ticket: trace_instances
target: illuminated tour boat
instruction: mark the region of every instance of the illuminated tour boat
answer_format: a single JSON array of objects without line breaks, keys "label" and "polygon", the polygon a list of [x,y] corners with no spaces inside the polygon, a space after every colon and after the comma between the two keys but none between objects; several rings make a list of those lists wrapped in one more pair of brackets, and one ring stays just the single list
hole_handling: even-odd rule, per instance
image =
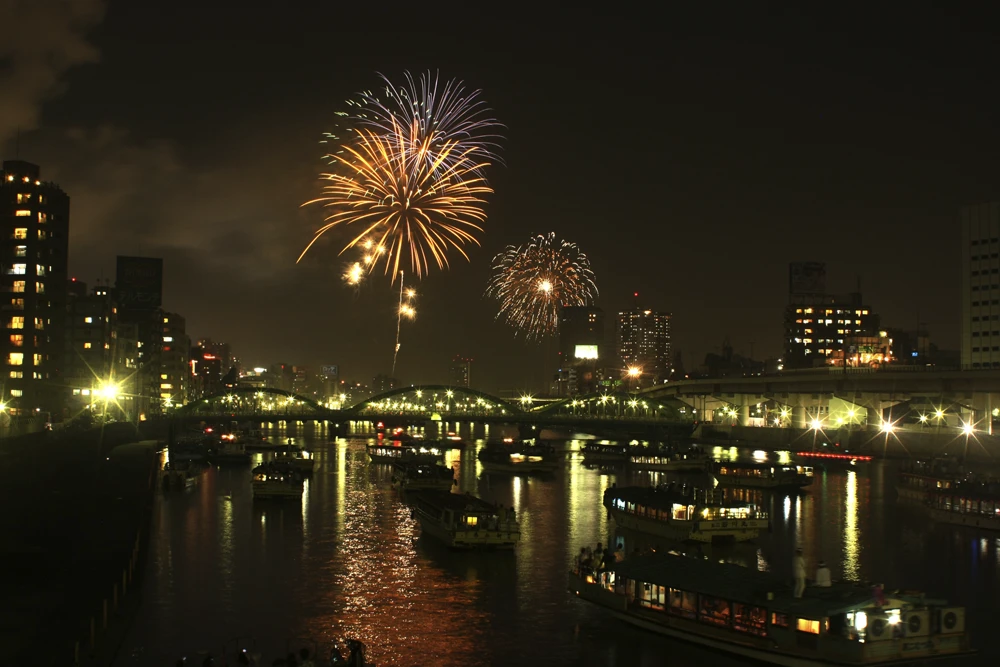
[{"label": "illuminated tour boat", "polygon": [[712,493],[695,491],[686,493],[679,489],[643,487],[612,488],[605,490],[603,503],[618,527],[672,540],[702,542],[746,541],[756,539],[761,531],[769,529],[769,521],[766,513],[759,510],[755,504],[736,502],[717,502]]},{"label": "illuminated tour boat", "polygon": [[253,469],[252,491],[254,499],[300,499],[304,490],[303,478],[301,474],[286,467],[266,463]]},{"label": "illuminated tour boat", "polygon": [[959,474],[948,471],[947,464],[917,461],[906,463],[898,476],[897,488],[898,499],[923,503],[929,500],[931,492],[946,491],[955,487],[959,481]]},{"label": "illuminated tour boat", "polygon": [[414,491],[435,490],[448,491],[456,482],[453,469],[439,464],[396,463],[393,480],[404,491]]},{"label": "illuminated tour boat", "polygon": [[444,452],[438,448],[433,446],[427,447],[422,445],[398,443],[378,443],[366,445],[368,455],[373,463],[427,463],[431,464],[443,460]]},{"label": "illuminated tour boat", "polygon": [[790,585],[775,575],[734,565],[664,553],[629,558],[612,566],[611,571],[570,573],[569,590],[583,599],[611,610],[618,618],[640,628],[756,661],[791,667],[898,664],[973,655],[965,625],[965,609],[914,592],[884,593],[877,589],[837,583],[829,587],[808,587],[802,598],[794,598]]},{"label": "illuminated tour boat", "polygon": [[202,467],[195,465],[188,461],[172,461],[165,464],[162,473],[162,485],[164,490],[178,490],[193,486],[197,484],[203,471]]},{"label": "illuminated tour boat", "polygon": [[561,463],[561,455],[556,452],[549,447],[540,445],[530,445],[520,442],[506,441],[502,443],[490,443],[479,451],[478,458],[485,472],[492,473],[519,474],[542,473],[551,473],[558,469]]},{"label": "illuminated tour boat", "polygon": [[585,464],[604,464],[625,463],[629,461],[630,455],[630,449],[628,445],[616,445],[593,443],[588,443],[579,448]]},{"label": "illuminated tour boat", "polygon": [[678,473],[693,472],[703,472],[707,470],[711,461],[707,454],[700,450],[693,449],[685,452],[666,452],[634,453],[630,458],[630,464],[635,468],[657,472],[674,472]]},{"label": "illuminated tour boat", "polygon": [[789,464],[758,462],[719,462],[712,465],[712,473],[720,486],[745,487],[768,489],[791,489],[809,487],[813,481],[813,467]]},{"label": "illuminated tour boat", "polygon": [[1000,483],[955,483],[950,486],[930,490],[926,496],[926,502],[931,514],[931,518],[937,521],[992,530],[1000,530]]},{"label": "illuminated tour boat", "polygon": [[520,529],[513,510],[499,507],[468,494],[455,494],[445,491],[425,491],[413,494],[414,511],[423,532],[443,542],[451,548],[462,549],[513,549],[520,539]]},{"label": "illuminated tour boat", "polygon": [[311,475],[315,467],[315,460],[310,453],[296,447],[294,450],[290,449],[276,454],[273,460],[274,465],[287,467],[294,471],[304,475]]}]

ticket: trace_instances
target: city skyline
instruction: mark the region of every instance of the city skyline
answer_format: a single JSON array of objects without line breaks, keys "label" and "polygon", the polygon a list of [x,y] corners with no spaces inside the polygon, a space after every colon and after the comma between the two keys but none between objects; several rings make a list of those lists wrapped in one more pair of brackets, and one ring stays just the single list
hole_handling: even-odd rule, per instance
[{"label": "city skyline", "polygon": [[[867,299],[891,327],[921,321],[943,348],[959,347],[959,207],[997,198],[998,169],[987,157],[1000,138],[990,123],[997,93],[973,86],[988,59],[978,57],[979,41],[965,38],[947,10],[910,18],[913,36],[874,19],[867,29],[831,23],[822,35],[789,41],[804,17],[778,16],[771,32],[751,39],[724,20],[706,31],[691,24],[656,48],[626,43],[630,23],[614,24],[591,54],[574,51],[574,67],[556,69],[570,43],[558,35],[524,34],[515,51],[508,41],[463,37],[418,56],[383,39],[378,50],[360,48],[372,39],[366,32],[336,32],[336,51],[327,42],[282,48],[281,29],[327,21],[327,10],[269,16],[205,8],[199,25],[178,24],[184,11],[152,19],[149,8],[113,2],[68,18],[32,9],[51,28],[25,62],[45,70],[51,87],[14,89],[19,99],[0,120],[2,157],[36,163],[73,198],[69,273],[89,283],[112,274],[116,254],[164,257],[164,304],[187,318],[189,333],[229,340],[248,363],[340,363],[344,377],[370,378],[391,369],[396,302],[388,285],[348,289],[341,282],[344,263],[331,243],[296,267],[293,259],[318,225],[320,215],[298,206],[320,192],[321,138],[346,98],[372,85],[379,70],[394,78],[405,71],[439,70],[477,87],[505,125],[504,163],[491,171],[492,197],[483,245],[463,261],[416,284],[418,317],[403,324],[397,377],[442,380],[457,349],[476,359],[477,383],[494,388],[541,386],[550,343],[524,344],[496,321],[494,306],[482,296],[493,254],[529,235],[552,231],[573,239],[589,255],[603,292],[596,304],[609,313],[624,309],[635,290],[652,309],[673,313],[673,345],[691,368],[729,336],[736,351],[762,358],[781,355],[786,264],[803,259],[825,260],[839,280],[829,291],[849,292],[859,276]],[[616,136],[620,118],[643,128],[642,150]],[[620,164],[634,164],[630,183],[619,186],[613,177]],[[44,54],[64,54],[67,67],[46,69]],[[251,103],[231,104],[236,90],[249,92]],[[176,102],[191,97],[200,101],[190,109]],[[180,65],[190,74],[182,81],[173,74]],[[222,46],[216,36],[240,33]],[[753,293],[736,290],[752,278]],[[336,55],[336,71],[324,65]],[[932,270],[907,271],[916,263]]]}]

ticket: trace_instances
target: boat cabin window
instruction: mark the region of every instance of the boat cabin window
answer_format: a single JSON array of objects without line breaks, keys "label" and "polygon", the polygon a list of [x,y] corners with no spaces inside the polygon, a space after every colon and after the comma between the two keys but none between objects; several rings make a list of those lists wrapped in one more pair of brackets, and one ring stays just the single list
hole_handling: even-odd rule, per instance
[{"label": "boat cabin window", "polygon": [[690,520],[694,510],[693,506],[682,505],[676,503],[671,506],[671,515],[673,520],[683,521],[686,520]]},{"label": "boat cabin window", "polygon": [[464,521],[467,526],[477,526],[479,517],[474,515],[467,515],[464,517]]},{"label": "boat cabin window", "polygon": [[666,588],[661,586],[641,583],[639,585],[639,601],[640,605],[654,609],[661,610],[665,608],[666,600]]},{"label": "boat cabin window", "polygon": [[734,629],[762,636],[766,635],[766,611],[764,608],[738,603],[733,603],[733,625]]},{"label": "boat cabin window", "polygon": [[669,612],[673,614],[693,619],[697,616],[697,594],[685,591],[679,589],[671,588],[669,591]]},{"label": "boat cabin window", "polygon": [[801,618],[797,619],[796,629],[801,632],[818,635],[820,632],[820,622],[817,620],[804,619]]},{"label": "boat cabin window", "polygon": [[789,624],[787,615],[776,612],[772,612],[771,617],[771,625],[777,627],[787,628]]},{"label": "boat cabin window", "polygon": [[731,615],[730,603],[726,600],[704,595],[699,595],[700,607],[699,617],[701,621],[717,625],[724,626],[730,625]]}]

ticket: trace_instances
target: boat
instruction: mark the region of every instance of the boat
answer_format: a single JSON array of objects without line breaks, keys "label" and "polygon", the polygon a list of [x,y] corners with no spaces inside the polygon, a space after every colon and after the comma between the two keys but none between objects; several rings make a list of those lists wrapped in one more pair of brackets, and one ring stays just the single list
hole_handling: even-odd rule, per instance
[{"label": "boat", "polygon": [[388,441],[406,443],[412,442],[418,439],[418,437],[409,433],[402,427],[396,427],[387,432],[383,427],[378,432],[378,439]]},{"label": "boat", "polygon": [[426,490],[436,490],[449,491],[456,482],[453,470],[443,465],[435,464],[396,463],[393,481],[398,484],[400,489],[406,492]]},{"label": "boat", "polygon": [[706,471],[712,461],[703,450],[693,449],[681,452],[669,452],[633,453],[629,460],[630,464],[637,468],[657,472],[693,473]]},{"label": "boat", "polygon": [[223,434],[220,438],[218,443],[213,447],[209,454],[211,461],[216,464],[225,464],[229,463],[240,464],[245,464],[251,462],[251,454],[247,452],[244,442],[238,439],[235,434]]},{"label": "boat", "polygon": [[453,432],[448,432],[445,437],[445,443],[447,448],[454,449],[465,449],[467,445],[466,441],[457,433]]},{"label": "boat", "polygon": [[315,466],[315,460],[310,453],[298,448],[292,448],[286,451],[278,452],[272,460],[275,465],[287,467],[303,475],[307,476],[313,473]]},{"label": "boat", "polygon": [[439,461],[443,461],[444,455],[443,451],[436,447],[425,447],[421,445],[398,443],[389,444],[379,443],[365,445],[368,455],[373,463],[395,463],[399,462],[412,463],[427,463],[432,464]]},{"label": "boat", "polygon": [[884,593],[873,588],[837,583],[825,588],[809,587],[801,598],[794,598],[790,585],[779,576],[735,565],[665,553],[653,553],[613,564],[608,572],[570,572],[568,589],[580,598],[612,610],[616,617],[640,628],[751,660],[790,667],[896,664],[973,655],[965,625],[965,609],[915,592]]},{"label": "boat", "polygon": [[414,512],[423,532],[442,541],[451,548],[464,549],[486,548],[491,549],[513,549],[520,539],[520,529],[512,509],[505,510],[469,494],[455,494],[445,491],[424,491],[413,494],[411,499],[415,507]]},{"label": "boat", "polygon": [[967,482],[958,482],[946,487],[928,490],[926,497],[926,504],[933,520],[948,523],[992,530],[1000,530],[1000,483],[994,482],[985,483]]},{"label": "boat", "polygon": [[813,481],[813,468],[808,466],[788,464],[747,462],[721,462],[711,465],[712,473],[720,486],[730,486],[772,489],[790,489],[803,488],[811,485]]},{"label": "boat", "polygon": [[561,456],[550,447],[539,445],[531,445],[521,442],[508,442],[488,444],[480,450],[477,457],[486,473],[520,474],[541,473],[552,473],[561,466]]},{"label": "boat", "polygon": [[706,543],[732,541],[740,542],[756,539],[761,530],[767,530],[770,526],[767,514],[751,503],[724,502],[709,492],[668,486],[659,488],[649,487],[611,487],[604,492],[603,503],[618,527],[672,540]]},{"label": "boat", "polygon": [[197,484],[203,471],[202,468],[194,465],[190,462],[185,460],[179,461],[171,461],[166,463],[162,471],[162,485],[164,490],[178,490],[193,486]]},{"label": "boat", "polygon": [[301,474],[286,467],[265,463],[253,469],[253,479],[252,486],[254,499],[300,499],[304,490],[303,478]]},{"label": "boat", "polygon": [[914,461],[905,463],[898,475],[896,489],[899,500],[927,503],[932,492],[951,489],[969,476],[961,473],[956,465],[946,461]]},{"label": "boat", "polygon": [[628,445],[616,445],[592,443],[588,443],[579,448],[585,464],[604,464],[627,463],[630,457]]}]

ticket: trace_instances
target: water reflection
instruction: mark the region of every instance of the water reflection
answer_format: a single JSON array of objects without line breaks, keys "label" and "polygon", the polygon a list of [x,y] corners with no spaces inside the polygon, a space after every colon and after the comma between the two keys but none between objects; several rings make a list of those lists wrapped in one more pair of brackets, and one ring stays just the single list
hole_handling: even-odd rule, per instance
[{"label": "water reflection", "polygon": [[858,506],[857,497],[858,481],[856,472],[850,469],[846,476],[846,487],[844,513],[844,552],[843,575],[846,580],[859,580],[859,567],[860,553],[858,529]]}]

